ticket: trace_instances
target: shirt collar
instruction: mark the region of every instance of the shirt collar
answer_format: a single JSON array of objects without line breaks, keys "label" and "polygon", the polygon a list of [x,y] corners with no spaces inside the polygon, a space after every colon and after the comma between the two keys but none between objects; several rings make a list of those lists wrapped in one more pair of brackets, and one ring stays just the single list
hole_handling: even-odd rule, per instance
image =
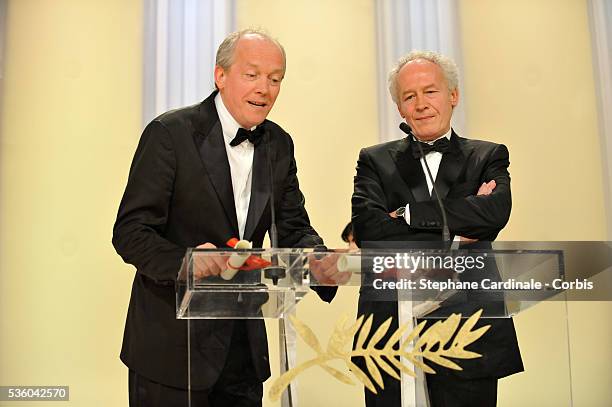
[{"label": "shirt collar", "polygon": [[[450,142],[450,138],[452,133],[452,127],[450,127],[448,131],[446,133],[434,140],[428,141],[424,143],[432,145],[436,142],[444,137],[446,137]],[[416,140],[416,137],[415,138]]]},{"label": "shirt collar", "polygon": [[[234,118],[231,114],[227,109],[219,92],[215,97],[214,100],[217,112],[221,125],[225,141],[228,144],[233,140],[236,135],[238,130],[241,126]],[[254,126],[251,130],[255,128]]]}]

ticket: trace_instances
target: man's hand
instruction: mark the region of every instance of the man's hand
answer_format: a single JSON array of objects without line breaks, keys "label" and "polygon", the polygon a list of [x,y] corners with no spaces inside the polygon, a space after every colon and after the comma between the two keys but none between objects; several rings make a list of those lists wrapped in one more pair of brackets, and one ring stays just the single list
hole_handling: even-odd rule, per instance
[{"label": "man's hand", "polygon": [[337,262],[341,254],[335,253],[323,255],[326,256],[319,260],[313,255],[310,256],[309,263],[309,269],[318,282],[324,285],[340,285],[345,284],[351,277],[351,272],[340,272],[337,267]]},{"label": "man's hand", "polygon": [[489,195],[492,193],[496,186],[496,184],[495,180],[491,180],[491,181],[483,183],[479,188],[477,194],[475,195],[480,196],[485,195]]},{"label": "man's hand", "polygon": [[[216,276],[226,269],[228,257],[215,255],[201,254],[194,256],[195,279],[200,279],[211,276]],[[217,247],[213,244],[207,242],[196,247],[199,249],[214,249]]]},{"label": "man's hand", "polygon": [[[476,195],[479,196],[484,196],[489,195],[492,193],[496,186],[496,184],[495,180],[491,180],[491,181],[483,183],[479,188]],[[466,243],[472,243],[477,241],[477,239],[471,239],[466,237],[460,236],[459,237],[460,241]]]}]

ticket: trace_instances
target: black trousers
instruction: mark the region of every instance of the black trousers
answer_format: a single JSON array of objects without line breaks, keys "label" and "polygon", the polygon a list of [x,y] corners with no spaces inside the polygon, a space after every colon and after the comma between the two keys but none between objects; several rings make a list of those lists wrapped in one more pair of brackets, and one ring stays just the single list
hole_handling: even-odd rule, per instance
[{"label": "black trousers", "polygon": [[[257,378],[252,361],[251,353],[244,321],[236,321],[226,362],[218,380],[212,388],[204,390],[191,391],[191,407],[262,407],[263,385]],[[131,370],[129,370],[129,407],[188,407],[188,390],[169,386],[152,381]]]},{"label": "black trousers", "polygon": [[448,377],[432,375],[427,375],[427,384],[431,407],[495,407],[497,403],[497,396],[498,378],[468,379],[461,379],[454,377]]},{"label": "black trousers", "polygon": [[[430,404],[431,407],[495,407],[497,403],[497,378],[473,379],[461,379],[454,376],[442,375],[427,375],[427,382]],[[401,382],[386,374],[383,374],[384,390],[377,388],[378,393],[376,395],[365,388],[365,395],[366,407],[401,407]]]}]

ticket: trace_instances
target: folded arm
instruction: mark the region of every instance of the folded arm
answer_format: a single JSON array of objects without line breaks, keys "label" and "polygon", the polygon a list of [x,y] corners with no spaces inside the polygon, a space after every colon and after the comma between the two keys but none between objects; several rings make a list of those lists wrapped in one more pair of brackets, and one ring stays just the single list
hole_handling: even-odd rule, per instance
[{"label": "folded arm", "polygon": [[[409,204],[410,218],[410,226],[403,219],[390,216],[389,211],[396,208],[389,208],[385,200],[385,192],[375,164],[366,150],[361,150],[355,180],[355,188],[352,200],[353,212],[353,224],[358,245],[363,241],[393,241],[412,240],[418,234],[424,231],[438,232],[442,226],[442,217],[437,201],[414,202]],[[500,144],[485,158],[486,162],[479,183],[495,181],[495,187],[490,194],[462,196],[454,196],[452,188],[447,198],[443,200],[451,234],[482,240],[492,240],[506,224],[510,215],[511,203],[508,149]]]},{"label": "folded arm", "polygon": [[[488,182],[494,179],[496,186],[490,194],[462,196],[452,196],[452,189],[447,198],[443,200],[451,233],[474,239],[485,240],[493,240],[499,232],[508,222],[511,209],[511,201],[510,178],[508,171],[509,161],[508,149],[503,145],[498,145],[489,155],[479,182]],[[442,221],[441,211],[436,201],[410,203],[411,224],[416,228],[429,229],[439,229]]]},{"label": "folded arm", "polygon": [[357,165],[357,173],[354,180],[354,192],[352,198],[352,221],[356,243],[360,246],[362,241],[396,241],[409,240],[414,236],[415,232],[404,220],[391,217],[389,211],[381,181],[374,162],[366,150],[362,149],[360,153]]}]

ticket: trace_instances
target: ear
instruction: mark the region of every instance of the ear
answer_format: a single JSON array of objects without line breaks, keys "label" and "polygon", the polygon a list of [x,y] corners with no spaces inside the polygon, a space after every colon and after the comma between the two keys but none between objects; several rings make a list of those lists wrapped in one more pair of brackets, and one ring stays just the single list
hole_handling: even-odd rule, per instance
[{"label": "ear", "polygon": [[453,108],[457,106],[459,101],[459,92],[458,88],[455,88],[450,94],[450,96],[451,104]]},{"label": "ear", "polygon": [[217,65],[216,65],[214,69],[214,77],[215,83],[218,89],[220,90],[224,88],[226,76],[225,74],[225,70],[221,67]]}]

